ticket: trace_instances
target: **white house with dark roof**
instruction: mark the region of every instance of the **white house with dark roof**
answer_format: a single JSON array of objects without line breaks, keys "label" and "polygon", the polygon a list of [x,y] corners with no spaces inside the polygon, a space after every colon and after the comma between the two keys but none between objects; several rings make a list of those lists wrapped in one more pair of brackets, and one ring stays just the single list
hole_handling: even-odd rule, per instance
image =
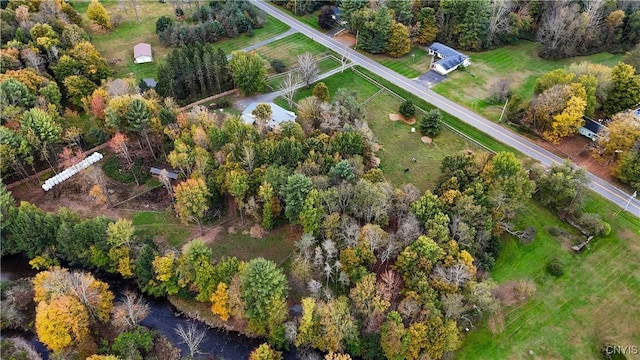
[{"label": "white house with dark roof", "polygon": [[600,123],[585,116],[583,116],[584,121],[584,125],[578,129],[578,133],[583,136],[587,137],[593,141],[598,141],[600,133],[607,129],[604,125]]},{"label": "white house with dark roof", "polygon": [[147,43],[140,43],[135,45],[133,51],[134,49],[134,63],[138,64],[143,63],[151,62],[153,61],[151,45]]},{"label": "white house with dark roof", "polygon": [[429,54],[437,57],[440,59],[432,63],[431,69],[442,75],[446,75],[450,72],[458,68],[460,65],[469,66],[471,62],[469,57],[445,45],[435,41],[429,48]]},{"label": "white house with dark roof", "polygon": [[259,104],[266,104],[270,106],[272,111],[272,115],[271,120],[267,122],[267,126],[273,129],[278,127],[282,123],[288,121],[294,121],[297,117],[295,113],[288,111],[283,108],[272,102],[262,103],[255,102],[248,105],[242,113],[241,118],[244,123],[249,124],[253,124],[256,119],[252,113]]}]

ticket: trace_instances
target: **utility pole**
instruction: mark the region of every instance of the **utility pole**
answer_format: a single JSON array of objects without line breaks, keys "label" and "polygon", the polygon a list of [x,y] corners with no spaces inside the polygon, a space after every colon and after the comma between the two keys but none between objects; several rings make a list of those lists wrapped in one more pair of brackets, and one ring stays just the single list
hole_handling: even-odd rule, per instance
[{"label": "utility pole", "polygon": [[629,198],[623,209],[619,210],[615,215],[617,216],[620,212],[626,212],[632,200],[633,199],[637,197],[637,191],[634,191],[634,192]]},{"label": "utility pole", "polygon": [[503,107],[499,120],[499,122],[502,122],[502,118],[506,109],[507,103],[508,105],[509,98],[507,98],[507,99],[504,106]]}]

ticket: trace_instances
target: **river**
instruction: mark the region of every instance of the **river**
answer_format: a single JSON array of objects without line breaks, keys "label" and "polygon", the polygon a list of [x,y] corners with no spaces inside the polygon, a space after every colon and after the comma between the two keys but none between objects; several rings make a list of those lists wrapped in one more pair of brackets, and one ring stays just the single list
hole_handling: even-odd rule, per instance
[{"label": "river", "polygon": [[[204,354],[195,358],[200,359],[247,360],[250,352],[263,342],[257,339],[252,339],[235,332],[227,332],[216,329],[208,328],[200,323],[201,328],[205,329],[207,336],[199,348]],[[186,346],[180,343],[180,339],[174,329],[179,325],[186,327],[192,320],[178,314],[176,308],[165,299],[158,299],[144,296],[150,307],[150,312],[148,317],[140,323],[151,329],[156,330],[168,338],[171,343],[182,350],[182,355],[188,355],[188,350]],[[20,256],[8,256],[0,259],[0,280],[13,280],[21,278],[34,276],[37,272],[30,268],[27,258]],[[21,332],[20,335],[28,339],[45,360],[49,359],[49,353],[43,344],[39,342],[35,336],[30,336]],[[116,294],[116,300],[127,286],[121,281],[116,281],[112,279],[96,276],[101,280],[109,283],[112,291]],[[295,359],[295,350],[282,353],[285,359],[290,360]]]}]

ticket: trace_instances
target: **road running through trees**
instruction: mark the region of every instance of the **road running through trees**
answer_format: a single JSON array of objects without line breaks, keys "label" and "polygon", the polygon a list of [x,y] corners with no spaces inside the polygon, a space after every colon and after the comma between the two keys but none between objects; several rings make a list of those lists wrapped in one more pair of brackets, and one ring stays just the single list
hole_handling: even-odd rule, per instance
[{"label": "road running through trees", "polygon": [[[359,65],[372,72],[401,87],[435,106],[507,145],[538,161],[545,166],[549,166],[562,163],[564,159],[531,142],[527,139],[428,89],[363,55],[349,48],[330,37],[310,27],[263,0],[252,3],[253,4],[311,39],[341,55],[346,54],[354,65]],[[627,192],[587,171],[590,182],[588,186],[595,192],[619,206],[635,216],[640,218],[640,201],[634,198]]]}]

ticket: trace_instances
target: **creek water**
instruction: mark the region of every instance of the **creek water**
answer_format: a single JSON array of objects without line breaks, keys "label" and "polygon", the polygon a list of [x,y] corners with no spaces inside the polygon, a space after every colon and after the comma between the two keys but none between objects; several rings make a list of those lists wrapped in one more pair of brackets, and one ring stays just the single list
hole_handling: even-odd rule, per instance
[{"label": "creek water", "polygon": [[[247,360],[251,351],[261,344],[263,340],[249,338],[237,332],[228,332],[217,329],[207,328],[202,322],[197,325],[206,331],[205,339],[200,347],[202,355],[196,356],[196,359],[210,359]],[[179,314],[176,308],[165,299],[158,299],[144,296],[150,307],[150,312],[148,316],[141,324],[162,334],[175,346],[181,349],[183,356],[189,354],[188,349],[181,341],[175,330],[177,326],[181,325],[186,328],[193,320]],[[9,256],[0,258],[0,280],[13,280],[33,276],[38,272],[30,268],[27,258],[20,256]],[[18,335],[27,339],[46,360],[50,357],[45,346],[34,335],[22,332],[3,332],[3,336],[8,335]],[[129,287],[126,283],[111,276],[102,276],[94,274],[97,278],[108,283],[116,296],[116,300],[120,297],[121,293]],[[295,360],[295,350],[283,352],[284,359]]]}]

